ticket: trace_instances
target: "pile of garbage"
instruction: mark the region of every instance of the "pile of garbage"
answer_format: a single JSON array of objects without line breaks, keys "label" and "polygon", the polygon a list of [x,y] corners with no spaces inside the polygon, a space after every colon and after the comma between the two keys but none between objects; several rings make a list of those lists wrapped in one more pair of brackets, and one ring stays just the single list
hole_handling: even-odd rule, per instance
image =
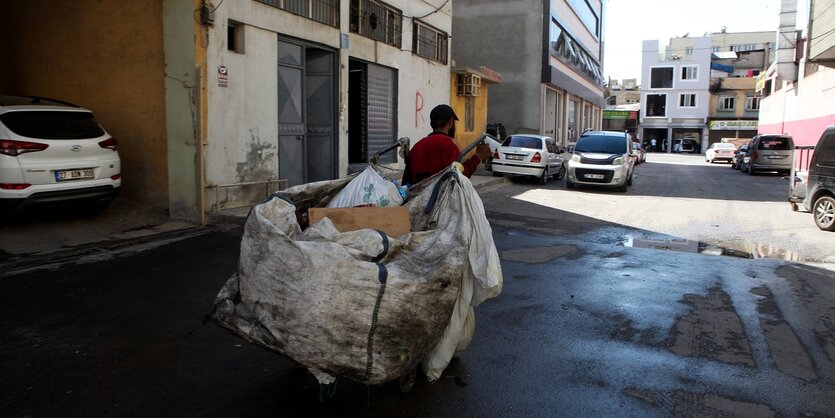
[{"label": "pile of garbage", "polygon": [[[438,379],[454,355],[464,350],[471,341],[475,324],[473,307],[499,294],[503,285],[500,263],[482,203],[469,180],[452,167],[405,190],[383,176],[380,169],[374,165],[355,177],[307,184],[285,190],[253,208],[245,224],[238,271],[226,283],[216,298],[213,316],[223,326],[247,340],[280,353],[308,368],[323,385],[344,376],[368,384],[382,384],[413,371],[419,362],[430,381]],[[345,227],[333,214],[314,220],[312,215],[317,209],[343,207],[347,221],[361,224]],[[389,233],[364,226],[364,222],[398,226],[402,232]],[[404,215],[405,229],[393,214],[398,211]],[[355,206],[371,206],[386,212],[362,212],[368,208]]]}]

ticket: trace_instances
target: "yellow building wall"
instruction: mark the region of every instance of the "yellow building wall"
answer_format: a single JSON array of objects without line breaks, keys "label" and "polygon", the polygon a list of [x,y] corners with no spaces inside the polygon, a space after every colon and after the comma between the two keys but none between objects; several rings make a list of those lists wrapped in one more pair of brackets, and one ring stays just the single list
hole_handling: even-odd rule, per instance
[{"label": "yellow building wall", "polygon": [[119,143],[118,149],[122,162],[122,192],[124,196],[162,207],[168,207],[167,161],[162,14],[162,0],[125,1],[77,0],[70,1],[29,0],[5,2],[0,20],[0,47],[0,94],[43,96],[71,102],[93,111],[99,122]]},{"label": "yellow building wall", "polygon": [[460,120],[456,124],[456,135],[455,139],[459,149],[463,149],[470,144],[486,131],[488,102],[488,88],[486,83],[482,82],[479,96],[475,97],[474,109],[474,120],[473,131],[468,132],[465,128],[466,108],[466,96],[459,96],[457,93],[457,74],[453,73],[451,76],[451,82],[450,105],[453,109]]}]

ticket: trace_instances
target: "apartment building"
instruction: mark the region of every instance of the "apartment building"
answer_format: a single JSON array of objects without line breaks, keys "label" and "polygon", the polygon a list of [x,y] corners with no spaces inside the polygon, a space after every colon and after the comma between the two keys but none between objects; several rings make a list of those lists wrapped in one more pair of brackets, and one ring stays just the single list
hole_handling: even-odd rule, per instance
[{"label": "apartment building", "polygon": [[519,132],[536,133],[554,137],[561,144],[570,146],[584,129],[597,129],[601,128],[604,91],[602,44],[604,40],[603,25],[605,2],[598,0],[524,0],[513,2],[494,0],[453,0],[452,45],[455,65],[476,68],[487,66],[502,74],[502,83],[491,87],[487,120],[503,124],[509,133]]},{"label": "apartment building", "polygon": [[686,56],[678,55],[671,46],[662,47],[659,40],[648,40],[642,42],[642,81],[639,119],[641,138],[645,143],[656,139],[656,151],[667,152],[703,152],[706,147],[708,135],[707,120],[709,111],[710,95],[711,41],[709,37],[689,38],[693,46],[693,54]]},{"label": "apartment building", "polygon": [[[0,30],[14,41],[0,44],[0,56],[4,57],[0,89],[6,94],[46,96],[73,102],[94,111],[103,125],[119,141],[124,197],[169,210],[171,216],[203,223],[208,212],[257,202],[275,188],[340,177],[366,166],[371,155],[405,135],[415,141],[431,131],[428,114],[435,104],[450,102],[450,67],[451,3],[398,0],[161,0],[110,2],[87,0],[61,2],[37,0],[8,3]],[[392,153],[381,161],[394,164],[398,158]]]}]

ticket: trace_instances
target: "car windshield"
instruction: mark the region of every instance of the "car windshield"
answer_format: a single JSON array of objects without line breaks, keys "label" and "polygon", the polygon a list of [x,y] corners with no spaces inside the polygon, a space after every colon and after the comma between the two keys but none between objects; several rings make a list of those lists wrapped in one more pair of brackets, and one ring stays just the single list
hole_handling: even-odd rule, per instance
[{"label": "car windshield", "polygon": [[789,150],[790,148],[789,139],[784,137],[769,137],[767,138],[762,138],[759,143],[758,149],[763,150]]},{"label": "car windshield", "polygon": [[718,144],[714,144],[714,148],[717,149],[736,149],[736,148],[733,144],[723,143],[716,143]]},{"label": "car windshield", "polygon": [[96,138],[105,134],[94,118],[92,112],[66,111],[15,111],[0,115],[0,119],[10,130],[18,135],[30,138],[49,139],[79,139]]},{"label": "car windshield", "polygon": [[578,141],[574,148],[575,152],[586,153],[622,154],[627,153],[627,147],[626,142],[623,137],[600,135],[591,135],[587,136],[582,136]]},{"label": "car windshield", "polygon": [[502,144],[504,146],[524,148],[537,149],[542,149],[542,140],[539,138],[527,136],[515,136],[515,135],[507,138]]}]

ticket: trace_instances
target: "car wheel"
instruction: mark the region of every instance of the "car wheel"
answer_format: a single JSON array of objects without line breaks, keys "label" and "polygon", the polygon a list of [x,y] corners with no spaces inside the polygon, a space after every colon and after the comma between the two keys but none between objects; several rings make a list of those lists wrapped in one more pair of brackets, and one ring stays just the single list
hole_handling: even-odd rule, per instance
[{"label": "car wheel", "polygon": [[835,231],[835,198],[828,196],[822,196],[815,201],[812,211],[816,225],[822,230],[831,231]]},{"label": "car wheel", "polygon": [[575,187],[575,183],[570,180],[566,180],[566,187],[569,189],[574,189]]},{"label": "car wheel", "polygon": [[749,165],[747,169],[747,173],[752,176],[755,175],[755,171],[753,167]]},{"label": "car wheel", "polygon": [[543,185],[547,184],[548,178],[547,168],[544,168],[542,174],[538,179],[539,184]]},{"label": "car wheel", "polygon": [[566,169],[565,165],[561,165],[560,169],[554,178],[557,180],[560,180],[564,178],[566,173]]},{"label": "car wheel", "polygon": [[628,182],[626,182],[622,185],[617,187],[616,190],[619,192],[627,192],[628,186]]}]

